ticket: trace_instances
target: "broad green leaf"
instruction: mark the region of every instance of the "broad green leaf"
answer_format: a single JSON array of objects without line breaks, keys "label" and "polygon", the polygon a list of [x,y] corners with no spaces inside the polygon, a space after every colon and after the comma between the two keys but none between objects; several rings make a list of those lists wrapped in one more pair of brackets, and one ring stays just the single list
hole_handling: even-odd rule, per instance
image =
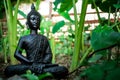
[{"label": "broad green leaf", "polygon": [[120,8],[120,4],[114,4],[113,6],[118,9]]},{"label": "broad green leaf", "polygon": [[106,71],[109,71],[114,69],[114,67],[115,69],[117,65],[117,61],[112,60],[114,61],[111,60],[109,61],[104,61],[102,65],[102,69]]},{"label": "broad green leaf", "polygon": [[120,37],[120,33],[116,32],[114,32],[112,28],[107,26],[99,26],[101,25],[97,26],[92,32],[91,39],[91,44],[94,49],[95,50],[96,50],[108,47],[109,46],[119,43]]},{"label": "broad green leaf", "polygon": [[53,34],[57,32],[60,28],[64,26],[65,24],[64,20],[60,21],[53,26],[52,32]]},{"label": "broad green leaf", "polygon": [[87,71],[85,72],[87,76],[87,80],[103,80],[104,74],[103,70],[102,69],[99,65],[93,65],[93,66],[85,70]]},{"label": "broad green leaf", "polygon": [[[73,0],[63,0],[61,3],[60,8],[60,12],[69,11],[73,6]],[[78,0],[75,0],[76,3]]]},{"label": "broad green leaf", "polygon": [[115,68],[111,71],[109,71],[108,75],[107,75],[105,80],[120,80],[120,68]]}]

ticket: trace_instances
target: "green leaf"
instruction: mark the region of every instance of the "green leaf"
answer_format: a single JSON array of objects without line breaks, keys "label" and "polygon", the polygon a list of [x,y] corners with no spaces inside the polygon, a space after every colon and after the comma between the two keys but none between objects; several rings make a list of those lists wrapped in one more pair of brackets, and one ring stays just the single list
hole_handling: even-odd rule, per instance
[{"label": "green leaf", "polygon": [[55,7],[53,9],[56,11],[58,7],[58,5],[64,0],[55,0],[53,3]]},{"label": "green leaf", "polygon": [[114,4],[113,6],[118,9],[120,8],[120,4]]},{"label": "green leaf", "polygon": [[[73,5],[72,0],[55,0],[54,4],[55,6],[53,9],[56,11],[62,16],[66,19],[73,23],[74,22],[70,17],[69,12],[68,14],[69,10],[73,7],[72,3]],[[58,6],[60,3],[60,8],[58,8]],[[75,1],[77,2],[78,0]]]},{"label": "green leaf", "polygon": [[52,27],[52,21],[48,20],[47,21],[44,17],[41,23],[40,30],[43,35],[45,31],[46,30],[49,34],[50,28],[51,25]]},{"label": "green leaf", "polygon": [[37,76],[33,74],[24,74],[20,76],[27,78],[29,80],[39,80]]},{"label": "green leaf", "polygon": [[53,78],[53,75],[50,73],[43,73],[45,74],[41,74],[38,76],[39,80],[41,80],[47,77],[49,77]]},{"label": "green leaf", "polygon": [[23,12],[24,11],[19,10],[18,9],[18,13],[25,18],[28,16]]},{"label": "green leaf", "polygon": [[103,70],[102,69],[99,65],[94,65],[89,68],[85,70],[85,74],[87,75],[87,80],[103,80],[104,74]]},{"label": "green leaf", "polygon": [[36,0],[36,10],[40,9],[39,8],[39,7],[41,0]]},{"label": "green leaf", "polygon": [[105,48],[118,43],[120,39],[120,33],[116,32],[114,32],[112,28],[107,26],[100,26],[100,25],[96,27],[92,32],[91,40],[91,44],[94,50],[96,50],[100,49]]},{"label": "green leaf", "polygon": [[[60,12],[69,11],[73,6],[73,0],[63,0],[61,3],[60,8]],[[78,0],[75,0],[76,3]]]},{"label": "green leaf", "polygon": [[93,63],[98,61],[103,55],[101,54],[97,54],[95,55],[91,58],[90,59],[88,62]]},{"label": "green leaf", "polygon": [[107,75],[105,80],[120,80],[120,68],[114,68],[114,70],[110,71],[108,75]]},{"label": "green leaf", "polygon": [[111,7],[111,13],[113,13],[117,10],[116,9],[113,5],[118,3],[118,0],[103,0],[101,4],[99,4],[98,8],[99,6],[100,10],[102,10],[104,12],[108,12],[109,14],[109,7]]},{"label": "green leaf", "polygon": [[52,28],[52,32],[53,34],[57,32],[60,28],[64,26],[65,24],[64,20],[60,21],[54,25],[53,30]]},{"label": "green leaf", "polygon": [[58,10],[58,13],[66,19],[73,23],[75,22],[71,19],[71,18],[68,12],[67,11],[65,12],[59,12]]},{"label": "green leaf", "polygon": [[106,71],[114,70],[116,67],[118,63],[117,62],[117,61],[112,60],[114,61],[111,60],[109,61],[104,61],[102,65],[102,69]]}]

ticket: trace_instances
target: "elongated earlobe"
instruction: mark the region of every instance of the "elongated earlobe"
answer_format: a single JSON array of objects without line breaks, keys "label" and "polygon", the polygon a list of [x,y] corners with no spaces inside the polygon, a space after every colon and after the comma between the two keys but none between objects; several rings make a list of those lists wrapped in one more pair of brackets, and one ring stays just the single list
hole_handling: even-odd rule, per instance
[{"label": "elongated earlobe", "polygon": [[27,29],[30,29],[27,21],[26,23]]}]

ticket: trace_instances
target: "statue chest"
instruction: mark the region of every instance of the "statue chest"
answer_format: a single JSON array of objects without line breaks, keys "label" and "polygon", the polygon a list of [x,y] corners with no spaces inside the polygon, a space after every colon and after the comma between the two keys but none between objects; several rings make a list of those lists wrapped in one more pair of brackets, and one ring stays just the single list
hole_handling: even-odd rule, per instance
[{"label": "statue chest", "polygon": [[41,36],[30,36],[24,41],[25,49],[25,50],[27,54],[27,58],[31,60],[38,61],[38,60],[42,60],[43,57],[45,52],[45,44],[46,46],[44,38]]}]

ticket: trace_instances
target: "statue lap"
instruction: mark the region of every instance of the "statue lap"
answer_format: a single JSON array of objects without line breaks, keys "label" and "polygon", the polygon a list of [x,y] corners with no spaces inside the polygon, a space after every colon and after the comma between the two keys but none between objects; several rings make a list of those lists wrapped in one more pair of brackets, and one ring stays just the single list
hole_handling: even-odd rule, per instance
[{"label": "statue lap", "polygon": [[[39,71],[39,64],[36,65],[36,67],[35,66],[33,70],[32,67],[31,69],[32,65],[18,64],[16,65],[11,65],[6,67],[5,71],[5,75],[8,77],[18,74],[17,75],[25,74],[27,70],[31,70],[33,74],[34,72],[37,76],[38,75],[49,72],[50,73],[56,78],[61,78],[62,76],[62,78],[66,76],[68,72],[68,69],[67,68],[63,66],[59,66],[55,64],[56,65],[52,64],[50,65],[54,65],[50,67],[50,66],[45,67],[41,70],[43,71]],[[36,69],[35,71],[35,67]]]}]

